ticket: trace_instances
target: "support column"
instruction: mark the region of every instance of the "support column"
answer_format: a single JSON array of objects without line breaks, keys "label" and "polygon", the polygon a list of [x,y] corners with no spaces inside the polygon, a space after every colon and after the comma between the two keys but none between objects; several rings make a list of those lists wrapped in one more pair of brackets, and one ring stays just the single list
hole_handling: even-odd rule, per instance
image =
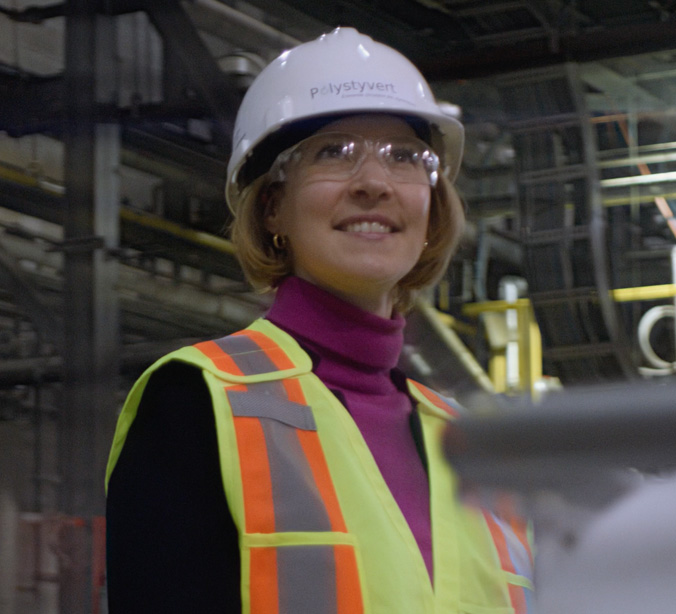
[{"label": "support column", "polygon": [[107,256],[109,249],[117,247],[119,234],[118,193],[119,129],[117,125],[96,124],[97,83],[104,87],[102,72],[113,64],[114,18],[96,16],[96,3],[89,0],[70,0],[67,4],[66,47],[66,121],[64,134],[66,155],[66,211],[64,229],[64,392],[60,436],[61,510],[67,517],[60,533],[60,611],[66,614],[88,614],[99,609],[92,599],[94,583],[100,581],[92,575],[92,532],[93,518],[104,514],[105,501],[103,487],[106,454],[110,444],[115,417],[119,352],[118,305],[116,294],[117,262]]}]

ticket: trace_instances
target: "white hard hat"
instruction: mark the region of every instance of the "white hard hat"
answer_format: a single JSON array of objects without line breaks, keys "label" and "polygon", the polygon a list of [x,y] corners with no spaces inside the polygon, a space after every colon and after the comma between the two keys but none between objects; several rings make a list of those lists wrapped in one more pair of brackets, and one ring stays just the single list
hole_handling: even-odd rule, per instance
[{"label": "white hard hat", "polygon": [[[446,176],[453,180],[459,169],[463,149],[464,131],[460,122],[440,109],[428,84],[414,65],[400,53],[351,28],[337,28],[332,32],[283,53],[260,73],[246,93],[236,118],[233,136],[233,149],[227,172],[226,198],[231,209],[235,212],[242,191],[257,175],[266,172],[276,155],[305,136],[301,134],[288,135],[286,140],[279,138],[286,128],[307,120],[327,118],[349,114],[374,112],[395,114],[421,121],[440,137],[439,143],[432,143],[440,157]],[[244,169],[253,159],[261,157],[266,161],[253,160],[254,171]]]}]

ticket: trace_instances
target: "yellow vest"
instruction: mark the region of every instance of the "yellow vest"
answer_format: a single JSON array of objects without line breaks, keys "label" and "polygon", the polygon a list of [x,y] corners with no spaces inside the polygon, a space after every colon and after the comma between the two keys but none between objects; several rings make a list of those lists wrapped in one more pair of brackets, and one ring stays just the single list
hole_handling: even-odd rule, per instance
[{"label": "yellow vest", "polygon": [[248,614],[525,614],[532,611],[532,558],[522,525],[504,521],[488,511],[462,504],[456,496],[456,477],[442,455],[441,437],[454,411],[447,401],[427,388],[409,380],[409,392],[417,404],[428,463],[433,552],[434,578],[433,587],[418,545],[350,414],[311,371],[311,360],[294,339],[266,320],[257,320],[251,327],[234,335],[184,348],[159,360],[135,384],[120,415],[108,466],[107,479],[113,471],[151,373],[170,360],[178,360],[200,367],[210,392],[215,415],[224,487],[228,504],[240,537],[243,613]]}]

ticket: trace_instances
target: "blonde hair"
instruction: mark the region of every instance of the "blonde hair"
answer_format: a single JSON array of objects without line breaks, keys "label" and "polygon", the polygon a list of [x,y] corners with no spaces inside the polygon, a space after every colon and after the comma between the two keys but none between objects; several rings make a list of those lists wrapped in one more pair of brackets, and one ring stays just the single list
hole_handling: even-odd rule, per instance
[{"label": "blonde hair", "polygon": [[[271,233],[265,227],[266,210],[272,190],[284,187],[272,183],[267,175],[263,175],[248,186],[242,194],[231,229],[231,238],[235,246],[238,259],[249,282],[260,291],[271,291],[286,277],[293,274],[293,262],[288,250],[278,250],[273,246]],[[398,284],[394,304],[396,311],[404,312],[411,308],[417,291],[438,281],[445,271],[457,248],[464,229],[465,219],[463,204],[453,185],[442,175],[432,192],[428,225],[427,244],[415,266]]]}]

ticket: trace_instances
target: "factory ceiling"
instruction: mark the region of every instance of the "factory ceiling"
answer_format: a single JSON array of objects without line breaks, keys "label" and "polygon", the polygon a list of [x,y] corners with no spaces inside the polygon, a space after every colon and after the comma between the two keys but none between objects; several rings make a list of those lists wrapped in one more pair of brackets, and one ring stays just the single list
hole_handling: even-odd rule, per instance
[{"label": "factory ceiling", "polygon": [[[440,98],[460,107],[469,139],[458,188],[467,202],[470,222],[465,245],[448,277],[439,307],[462,319],[462,303],[500,298],[502,279],[524,277],[543,334],[545,369],[567,382],[633,377],[646,367],[636,336],[642,316],[665,297],[637,300],[638,289],[622,304],[612,290],[672,284],[670,253],[676,231],[673,216],[676,187],[676,2],[672,0],[565,1],[553,0],[380,0],[324,2],[305,0],[194,1],[118,0],[64,3],[9,0],[0,3],[0,149],[0,245],[2,349],[8,365],[2,377],[8,387],[32,375],[39,364],[58,379],[60,331],[69,316],[62,311],[64,257],[83,247],[102,250],[117,263],[124,363],[132,370],[170,344],[231,331],[265,310],[266,300],[248,289],[222,230],[229,223],[221,195],[235,109],[252,78],[280,51],[338,26],[352,26],[402,51],[421,68]],[[76,117],[98,126],[117,125],[119,234],[112,238],[95,233],[74,243],[70,233],[68,137]],[[68,28],[98,12],[97,40],[86,39],[87,29]],[[477,333],[465,340],[479,357],[490,349]],[[433,354],[422,369],[443,390],[446,373],[433,373]],[[80,100],[81,83],[94,83],[89,102]],[[652,373],[666,369],[658,359],[647,366]],[[674,351],[652,344],[662,357]],[[472,329],[482,333],[485,323],[479,318]],[[424,317],[415,334],[425,338]],[[415,365],[421,357],[411,349]]]}]

